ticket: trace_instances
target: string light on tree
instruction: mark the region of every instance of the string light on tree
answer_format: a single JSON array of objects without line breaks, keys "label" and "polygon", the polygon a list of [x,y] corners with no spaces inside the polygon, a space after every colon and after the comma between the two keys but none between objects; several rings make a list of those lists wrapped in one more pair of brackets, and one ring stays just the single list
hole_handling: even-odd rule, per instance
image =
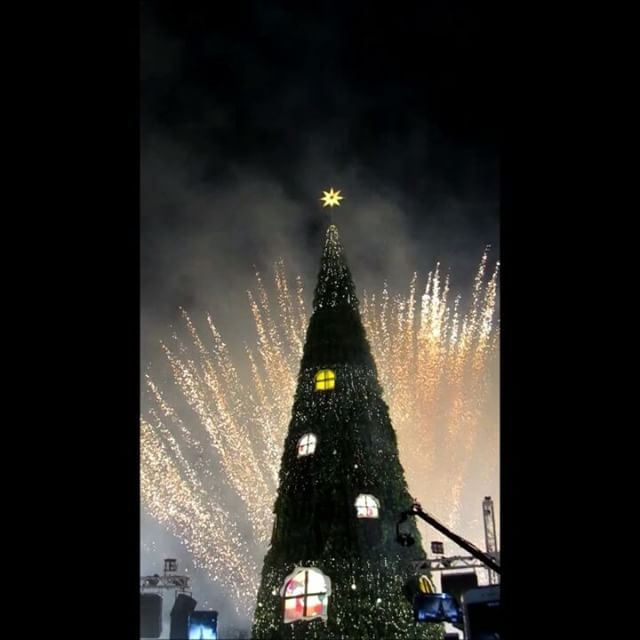
[{"label": "string light on tree", "polygon": [[[441,625],[416,625],[404,589],[413,574],[412,562],[426,558],[415,523],[411,524],[417,543],[414,547],[401,547],[395,540],[396,515],[411,504],[398,451],[396,438],[360,315],[358,299],[336,225],[328,225],[313,304],[302,354],[288,430],[284,441],[271,542],[264,561],[253,628],[252,637],[274,640],[295,639],[333,640],[339,638],[379,637],[394,640],[434,640],[441,636]],[[327,206],[339,205],[338,192],[325,192]],[[282,584],[278,598],[273,595],[272,584]],[[313,451],[306,446],[313,434]]]}]

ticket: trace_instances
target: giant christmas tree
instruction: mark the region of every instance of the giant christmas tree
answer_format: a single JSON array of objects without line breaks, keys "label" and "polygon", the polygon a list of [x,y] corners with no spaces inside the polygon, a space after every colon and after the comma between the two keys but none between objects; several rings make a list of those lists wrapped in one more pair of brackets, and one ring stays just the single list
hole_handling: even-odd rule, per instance
[{"label": "giant christmas tree", "polygon": [[396,541],[396,525],[400,513],[412,504],[399,459],[396,439],[361,319],[355,289],[335,224],[328,228],[287,438],[284,445],[271,546],[265,558],[257,602],[252,637],[258,639],[373,639],[442,638],[441,626],[415,623],[405,586],[415,576],[411,561],[426,558],[414,522],[407,528],[417,541],[415,547],[403,548]]}]

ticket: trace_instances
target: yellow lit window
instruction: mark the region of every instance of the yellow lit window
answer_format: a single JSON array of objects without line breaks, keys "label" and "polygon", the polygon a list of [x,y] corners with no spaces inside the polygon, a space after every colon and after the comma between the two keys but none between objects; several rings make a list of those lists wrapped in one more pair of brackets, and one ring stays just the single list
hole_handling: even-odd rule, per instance
[{"label": "yellow lit window", "polygon": [[334,371],[328,369],[324,369],[318,371],[315,376],[315,391],[321,391],[332,390],[335,386],[335,375]]}]

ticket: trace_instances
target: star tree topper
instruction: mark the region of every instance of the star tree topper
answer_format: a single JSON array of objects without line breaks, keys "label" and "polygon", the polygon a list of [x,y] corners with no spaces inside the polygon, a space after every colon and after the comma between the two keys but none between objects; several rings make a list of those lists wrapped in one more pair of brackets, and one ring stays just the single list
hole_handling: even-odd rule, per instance
[{"label": "star tree topper", "polygon": [[340,206],[340,200],[344,199],[340,194],[341,190],[334,191],[332,186],[329,191],[323,191],[323,197],[319,199],[323,202],[323,208],[328,206],[332,208],[335,206]]}]

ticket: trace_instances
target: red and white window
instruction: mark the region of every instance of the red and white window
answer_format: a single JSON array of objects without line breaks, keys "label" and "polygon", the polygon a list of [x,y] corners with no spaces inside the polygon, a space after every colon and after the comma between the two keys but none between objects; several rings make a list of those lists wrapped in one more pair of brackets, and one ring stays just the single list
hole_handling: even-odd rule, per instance
[{"label": "red and white window", "polygon": [[311,433],[303,435],[299,440],[297,445],[298,451],[298,457],[309,455],[313,454],[315,451],[317,439],[315,435]]},{"label": "red and white window", "polygon": [[357,496],[355,503],[357,518],[378,518],[380,505],[379,500],[372,495],[368,494],[361,494]]},{"label": "red and white window", "polygon": [[327,619],[328,601],[331,590],[331,582],[328,576],[324,575],[319,569],[299,567],[295,569],[285,580],[281,593],[284,599],[284,623],[290,623],[300,620],[307,620],[319,617],[326,621]]}]

